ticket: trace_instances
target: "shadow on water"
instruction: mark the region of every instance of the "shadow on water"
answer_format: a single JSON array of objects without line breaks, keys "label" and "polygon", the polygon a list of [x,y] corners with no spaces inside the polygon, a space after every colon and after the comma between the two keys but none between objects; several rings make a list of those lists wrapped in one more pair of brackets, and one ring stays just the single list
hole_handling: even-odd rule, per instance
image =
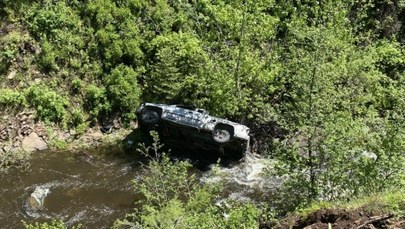
[{"label": "shadow on water", "polygon": [[[229,167],[239,163],[244,159],[239,158],[235,158],[225,155],[220,155],[219,152],[204,150],[196,148],[186,148],[178,146],[179,147],[168,146],[163,143],[163,147],[161,151],[169,154],[172,159],[177,160],[186,160],[190,162],[193,166],[195,168],[203,172],[208,170],[215,164],[219,163],[220,166],[225,167]],[[142,157],[139,153],[135,153],[139,143],[147,144],[140,130],[141,129],[136,129],[123,139],[122,144],[124,149],[126,148],[125,152],[130,156],[136,155],[138,160],[144,162],[148,161],[146,157]]]}]

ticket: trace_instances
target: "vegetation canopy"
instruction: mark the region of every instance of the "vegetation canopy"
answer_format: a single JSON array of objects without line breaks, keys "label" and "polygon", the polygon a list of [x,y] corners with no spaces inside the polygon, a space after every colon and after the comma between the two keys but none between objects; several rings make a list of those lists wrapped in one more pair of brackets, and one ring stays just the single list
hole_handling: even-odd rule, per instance
[{"label": "vegetation canopy", "polygon": [[[232,1],[184,0],[175,1],[163,0],[148,1],[136,0],[39,0],[1,0],[0,8],[0,114],[15,113],[24,108],[35,110],[37,119],[82,133],[85,128],[115,118],[127,123],[135,118],[135,109],[141,101],[161,103],[192,104],[207,109],[214,115],[228,118],[250,126],[260,153],[277,161],[277,169],[270,171],[272,176],[286,175],[286,179],[272,205],[276,210],[284,213],[307,205],[318,200],[348,200],[369,193],[404,189],[405,180],[405,20],[405,2],[401,0],[339,0],[298,1],[292,0],[236,0]],[[137,222],[153,227],[158,219],[170,219],[185,214],[184,225],[192,220],[184,209],[192,208],[195,199],[206,192],[203,187],[191,190],[188,202],[177,196],[164,197],[171,205],[159,205],[162,199],[150,200]],[[164,159],[151,167],[160,171],[162,162],[167,168],[172,168],[171,162]],[[255,212],[249,205],[247,212]],[[167,218],[166,212],[175,212]],[[188,167],[180,163],[179,168]],[[245,214],[236,210],[235,214]]]}]

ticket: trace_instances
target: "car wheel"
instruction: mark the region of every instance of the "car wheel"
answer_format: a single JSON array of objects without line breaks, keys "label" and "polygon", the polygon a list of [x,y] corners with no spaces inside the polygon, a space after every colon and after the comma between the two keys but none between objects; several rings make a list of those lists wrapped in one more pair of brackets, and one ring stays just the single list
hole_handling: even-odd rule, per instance
[{"label": "car wheel", "polygon": [[219,126],[214,129],[213,135],[213,139],[215,142],[223,144],[224,143],[228,143],[226,142],[230,141],[232,134],[231,130],[225,126]]},{"label": "car wheel", "polygon": [[160,118],[158,112],[146,108],[144,109],[143,109],[141,113],[141,117],[140,117],[142,122],[148,125],[153,125],[158,123]]}]

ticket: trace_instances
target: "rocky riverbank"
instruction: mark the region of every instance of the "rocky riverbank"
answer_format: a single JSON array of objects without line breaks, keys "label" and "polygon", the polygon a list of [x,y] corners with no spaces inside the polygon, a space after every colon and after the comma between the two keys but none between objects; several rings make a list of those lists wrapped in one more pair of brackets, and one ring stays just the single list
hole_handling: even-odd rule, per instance
[{"label": "rocky riverbank", "polygon": [[57,126],[48,125],[41,121],[36,121],[34,111],[24,111],[14,115],[2,115],[0,118],[0,153],[11,152],[19,152],[23,151],[28,153],[50,149],[54,150],[67,149],[75,149],[93,147],[102,144],[125,138],[138,125],[134,122],[130,123],[129,128],[123,128],[119,120],[115,120],[112,127],[107,131],[99,126],[95,126],[87,129],[84,133],[78,133],[72,129],[64,129]]}]

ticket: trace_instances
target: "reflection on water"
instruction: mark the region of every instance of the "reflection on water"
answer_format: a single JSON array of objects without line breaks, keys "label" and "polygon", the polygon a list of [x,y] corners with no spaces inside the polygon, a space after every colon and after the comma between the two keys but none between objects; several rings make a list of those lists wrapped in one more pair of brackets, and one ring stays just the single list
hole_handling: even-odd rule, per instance
[{"label": "reflection on water", "polygon": [[[92,157],[85,154],[79,155],[66,152],[59,152],[55,153],[37,153],[32,157],[30,170],[26,172],[12,171],[7,174],[0,174],[0,222],[1,228],[22,228],[21,219],[27,222],[44,221],[50,218],[60,218],[69,225],[80,223],[89,228],[109,228],[115,219],[122,217],[133,209],[136,198],[131,186],[131,181],[136,174],[136,166],[133,161],[122,157]],[[24,206],[27,199],[34,190],[38,190],[37,187],[49,189],[43,203],[43,208],[32,214],[27,214],[27,210]]]}]

